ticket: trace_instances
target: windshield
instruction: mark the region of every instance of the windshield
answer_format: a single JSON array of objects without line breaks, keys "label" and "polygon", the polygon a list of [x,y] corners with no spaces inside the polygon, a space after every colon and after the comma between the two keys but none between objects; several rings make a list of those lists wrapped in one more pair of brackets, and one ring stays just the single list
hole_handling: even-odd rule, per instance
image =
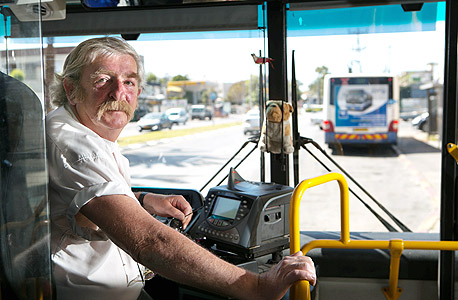
[{"label": "windshield", "polygon": [[[441,87],[443,82],[444,34],[445,4],[441,3],[424,3],[421,11],[404,12],[399,4],[387,6],[305,10],[292,6],[287,13],[288,25],[288,80],[290,84],[292,71],[292,50],[294,50],[298,98],[297,109],[300,135],[311,139],[363,187],[369,192],[369,196],[348,178],[350,187],[384,218],[388,218],[371,197],[377,200],[413,231],[439,232],[440,162]],[[133,186],[176,187],[202,190],[204,197],[210,187],[225,183],[229,170],[225,169],[209,183],[207,183],[220,169],[247,141],[245,121],[250,110],[259,108],[260,81],[276,63],[264,65],[256,64],[251,54],[263,56],[266,50],[265,32],[260,30],[222,32],[224,31],[151,34],[141,34],[138,40],[128,42],[143,56],[146,73],[146,84],[139,101],[139,108],[147,112],[163,112],[171,108],[182,108],[191,113],[208,111],[212,118],[196,119],[190,113],[188,121],[173,126],[169,131],[139,132],[136,121],[132,121],[123,131],[118,141],[122,152],[130,161]],[[349,94],[361,97],[343,111],[333,108],[333,115],[358,117],[359,124],[385,124],[384,130],[390,126],[397,130],[397,142],[389,145],[370,144],[358,145],[340,143],[328,144],[325,140],[325,121],[328,121],[327,92],[324,88],[324,79],[326,74],[335,75],[362,74],[389,75],[396,79],[393,96],[384,98],[372,90],[375,86],[353,87]],[[339,192],[336,184],[326,184],[306,192],[301,209],[301,230],[340,230],[339,211]],[[350,196],[350,231],[388,231],[358,197]],[[324,175],[327,171],[308,151],[312,153],[333,171],[342,172],[311,143],[299,151],[300,179]],[[258,149],[248,155],[255,143],[249,143],[228,166],[235,166],[248,154],[237,170],[245,180],[261,181],[260,157],[266,156],[266,170],[270,168],[269,156]],[[60,49],[55,55],[55,70],[60,71],[65,56],[77,43],[88,37],[74,37],[72,44],[57,37],[52,40],[46,40],[47,46]],[[412,118],[428,110],[428,103],[433,103],[434,119],[430,117],[429,125],[415,126],[411,123]],[[349,138],[355,134],[367,133],[366,138],[375,137],[383,131],[371,132],[372,127],[361,125],[339,133]],[[380,107],[387,107],[383,121],[368,120],[364,115],[373,112],[380,118]],[[266,181],[270,182],[270,174],[266,171]],[[259,134],[259,128],[254,128],[255,134]],[[333,122],[335,131],[338,124]]]},{"label": "windshield", "polygon": [[[310,143],[305,146],[316,158],[307,153],[300,153],[301,178],[310,178],[327,173],[321,162],[332,171],[342,173],[341,166],[357,183],[347,178],[350,188],[358,197],[350,192],[350,231],[386,231],[387,227],[379,221],[379,217],[391,219],[378,204],[390,212],[413,232],[439,232],[440,166],[440,144],[444,47],[444,3],[425,3],[421,11],[406,12],[398,5],[323,10],[319,11],[301,10],[287,12],[292,26],[288,30],[288,47],[295,50],[296,76],[298,80],[302,104],[299,118],[301,135],[314,140],[338,165],[332,162]],[[306,191],[302,201],[300,227],[304,230],[340,230],[339,203],[340,196],[337,184],[329,183]],[[412,119],[428,110],[434,111],[434,116],[422,126],[412,124]],[[384,83],[363,79],[381,76],[393,76],[393,85],[389,88]],[[410,23],[416,18],[428,23],[416,28]],[[382,141],[393,135],[397,136],[393,143],[382,145]],[[392,22],[394,18],[412,21],[405,22]],[[342,97],[343,91],[349,89],[347,95]],[[374,214],[365,205],[373,207]],[[326,140],[332,134],[333,140]]]}]

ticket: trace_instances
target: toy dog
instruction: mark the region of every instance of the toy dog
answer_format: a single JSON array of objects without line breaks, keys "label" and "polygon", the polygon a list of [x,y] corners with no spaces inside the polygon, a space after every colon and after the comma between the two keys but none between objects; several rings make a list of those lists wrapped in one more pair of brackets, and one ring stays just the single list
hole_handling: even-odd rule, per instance
[{"label": "toy dog", "polygon": [[282,153],[282,147],[283,149],[283,153],[288,154],[293,152],[294,150],[291,132],[290,116],[293,111],[293,107],[289,103],[283,102],[283,109],[281,100],[269,100],[266,104],[266,119],[262,128],[260,143],[261,143],[260,149],[264,152],[268,152],[276,154]]}]

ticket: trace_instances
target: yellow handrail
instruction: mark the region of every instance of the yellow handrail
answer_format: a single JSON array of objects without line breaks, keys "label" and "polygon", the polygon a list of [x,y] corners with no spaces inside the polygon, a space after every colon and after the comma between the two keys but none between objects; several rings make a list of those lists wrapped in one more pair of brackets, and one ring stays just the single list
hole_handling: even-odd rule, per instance
[{"label": "yellow handrail", "polygon": [[[302,197],[306,189],[334,180],[338,180],[341,193],[341,228],[347,228],[347,230],[342,230],[341,241],[344,245],[349,241],[348,218],[349,213],[348,200],[348,186],[343,175],[336,173],[330,173],[325,175],[302,181],[294,190],[289,209],[289,217],[290,221],[289,225],[290,233],[290,253],[297,253],[300,249],[299,217],[299,208]],[[296,283],[290,288],[290,299],[294,300],[297,299],[303,299],[310,300],[310,287],[308,282],[304,280]],[[348,232],[348,234],[344,236],[344,232]],[[343,200],[347,198],[347,202]]]},{"label": "yellow handrail", "polygon": [[[447,250],[454,251],[458,250],[458,241],[404,241],[400,239],[384,240],[351,240],[349,232],[349,199],[348,186],[343,175],[336,173],[331,173],[302,181],[295,189],[292,196],[289,210],[290,216],[290,250],[292,254],[300,250],[306,255],[311,249],[318,248],[359,249],[390,249],[391,256],[389,280],[389,287],[382,290],[388,300],[397,300],[402,291],[398,286],[398,281],[400,258],[404,249],[421,250]],[[340,188],[341,202],[341,236],[340,240],[315,240],[308,243],[301,248],[300,243],[299,220],[299,207],[301,199],[306,189],[328,182],[337,180]],[[301,281],[296,283],[290,288],[290,300],[310,299],[310,290],[308,281]]]}]

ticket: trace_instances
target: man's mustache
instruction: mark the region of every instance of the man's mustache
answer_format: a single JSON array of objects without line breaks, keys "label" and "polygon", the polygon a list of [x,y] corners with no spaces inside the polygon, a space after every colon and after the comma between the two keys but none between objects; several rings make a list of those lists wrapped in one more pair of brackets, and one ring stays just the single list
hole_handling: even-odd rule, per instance
[{"label": "man's mustache", "polygon": [[134,109],[125,101],[117,101],[110,100],[106,101],[100,105],[97,112],[97,117],[100,121],[102,117],[105,112],[110,111],[123,111],[127,116],[129,120],[133,117],[134,111]]}]

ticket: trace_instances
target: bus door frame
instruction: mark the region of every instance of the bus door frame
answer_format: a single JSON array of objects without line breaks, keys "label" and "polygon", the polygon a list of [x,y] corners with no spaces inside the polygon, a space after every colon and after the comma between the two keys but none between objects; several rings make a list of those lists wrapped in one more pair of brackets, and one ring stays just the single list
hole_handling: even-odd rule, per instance
[{"label": "bus door frame", "polygon": [[[446,0],[445,33],[444,96],[444,104],[442,138],[442,150],[441,193],[440,240],[456,241],[458,237],[457,222],[458,211],[457,198],[457,163],[447,151],[447,142],[456,142],[457,136],[457,66],[458,19],[454,18],[458,13],[458,1]],[[439,299],[454,299],[455,271],[455,251],[441,251],[439,259]]]}]

